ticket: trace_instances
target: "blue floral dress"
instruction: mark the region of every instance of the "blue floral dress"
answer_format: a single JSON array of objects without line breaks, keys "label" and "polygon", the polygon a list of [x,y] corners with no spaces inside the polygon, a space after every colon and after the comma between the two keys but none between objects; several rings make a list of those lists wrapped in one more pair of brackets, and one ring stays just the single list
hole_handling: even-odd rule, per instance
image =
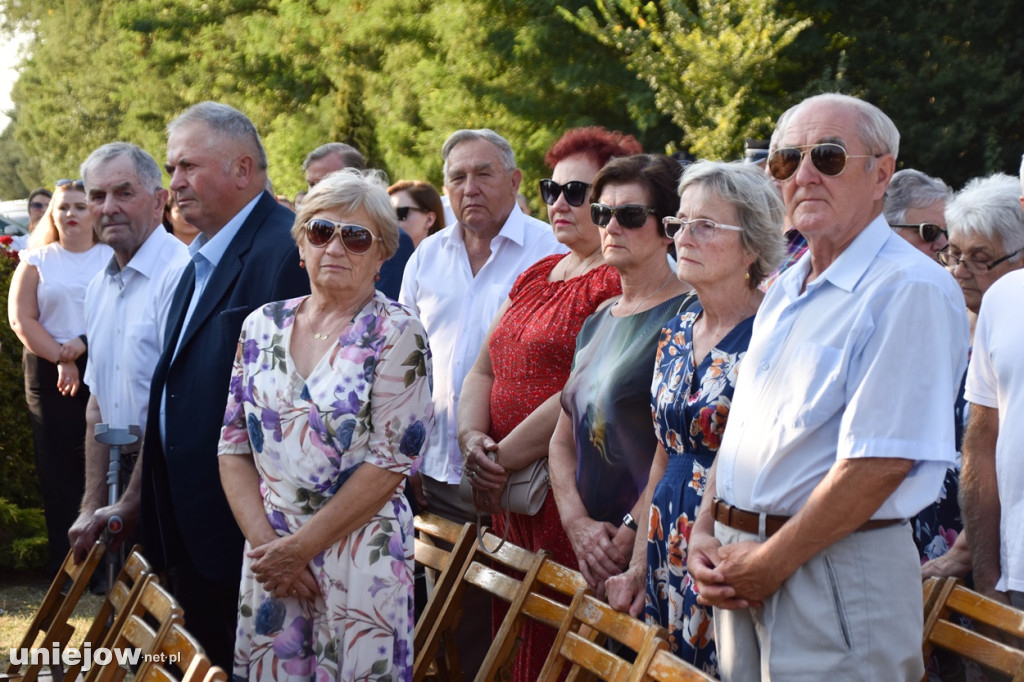
[{"label": "blue floral dress", "polygon": [[[360,465],[367,464],[408,475],[433,424],[430,382],[430,353],[425,332],[417,317],[378,292],[305,379],[297,372],[289,351],[295,315],[304,298],[272,303],[251,314],[244,323],[234,367],[219,454],[252,454],[260,476],[260,491],[268,520],[280,536],[293,533],[336,494],[345,494],[344,482]],[[354,680],[394,681],[411,679],[413,616],[413,518],[399,485],[390,499],[367,524],[317,555],[309,565],[323,597],[313,601],[275,598],[255,579],[247,556],[242,569],[234,666],[234,679],[331,681]]]},{"label": "blue floral dress", "polygon": [[729,332],[695,367],[692,352],[692,328],[702,310],[698,305],[670,321],[662,332],[656,356],[652,387],[652,412],[657,436],[668,455],[667,468],[653,495],[649,518],[647,592],[644,615],[646,621],[666,627],[673,652],[688,662],[711,674],[717,675],[717,659],[713,638],[711,609],[698,606],[691,577],[686,570],[687,548],[692,526],[703,497],[707,476],[719,447],[731,404],[739,364],[749,344],[753,317],[745,319]]}]

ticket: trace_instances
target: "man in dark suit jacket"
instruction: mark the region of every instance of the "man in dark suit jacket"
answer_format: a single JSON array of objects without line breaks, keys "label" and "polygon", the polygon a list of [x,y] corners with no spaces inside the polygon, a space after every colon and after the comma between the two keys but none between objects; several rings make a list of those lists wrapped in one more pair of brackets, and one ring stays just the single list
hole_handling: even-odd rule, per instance
[{"label": "man in dark suit jacket", "polygon": [[264,303],[310,293],[308,278],[299,266],[299,253],[289,233],[295,215],[264,191],[268,161],[254,126],[244,114],[224,104],[205,102],[189,109],[168,125],[167,170],[171,177],[170,187],[186,219],[202,232],[191,246],[192,261],[184,271],[170,307],[164,348],[153,375],[147,431],[143,449],[141,534],[147,555],[158,569],[165,569],[171,590],[185,609],[187,622],[216,664],[231,669],[243,546],[243,538],[223,493],[218,469],[217,450],[232,364],[243,319]]}]

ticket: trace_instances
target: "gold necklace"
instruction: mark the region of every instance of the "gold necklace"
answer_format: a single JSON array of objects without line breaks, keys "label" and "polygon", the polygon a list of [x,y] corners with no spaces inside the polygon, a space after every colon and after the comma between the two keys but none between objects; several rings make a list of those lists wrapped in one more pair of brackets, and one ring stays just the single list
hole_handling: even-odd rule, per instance
[{"label": "gold necklace", "polygon": [[[675,278],[674,273],[669,272],[667,276],[660,286],[656,290],[649,294],[636,305],[631,312],[623,316],[626,317],[636,314],[640,307],[653,297],[664,289],[671,280]],[[616,302],[614,307],[619,307],[623,299],[621,298]]]},{"label": "gold necklace", "polygon": [[[313,333],[313,338],[318,341],[336,339],[344,329],[355,322],[355,316],[339,328],[337,330],[334,334],[324,334],[319,332],[314,329],[308,304],[305,313],[308,327]],[[355,315],[358,315],[358,310],[361,310],[363,306],[360,306]]]}]

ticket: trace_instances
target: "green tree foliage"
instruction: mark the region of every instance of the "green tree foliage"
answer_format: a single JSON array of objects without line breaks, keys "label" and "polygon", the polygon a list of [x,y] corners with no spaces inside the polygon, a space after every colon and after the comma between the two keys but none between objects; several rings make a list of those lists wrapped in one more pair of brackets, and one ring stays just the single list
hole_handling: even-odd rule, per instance
[{"label": "green tree foliage", "polygon": [[810,21],[779,17],[775,0],[737,0],[725,3],[714,0],[699,0],[691,6],[681,0],[596,0],[596,13],[586,6],[573,14],[562,12],[579,30],[622,52],[628,66],[653,89],[659,110],[668,113],[685,134],[684,145],[699,158],[726,159],[739,157],[744,137],[768,137],[777,114],[779,89],[773,73],[781,51],[793,42]]}]

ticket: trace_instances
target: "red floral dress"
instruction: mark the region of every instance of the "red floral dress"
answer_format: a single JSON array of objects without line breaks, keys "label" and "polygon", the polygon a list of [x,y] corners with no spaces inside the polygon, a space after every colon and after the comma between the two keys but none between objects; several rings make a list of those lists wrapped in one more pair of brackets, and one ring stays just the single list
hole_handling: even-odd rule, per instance
[{"label": "red floral dress", "polygon": [[[510,305],[492,335],[489,346],[494,378],[490,402],[491,438],[500,441],[547,399],[562,389],[569,374],[574,354],[576,337],[585,319],[605,300],[621,293],[619,274],[605,264],[569,280],[548,282],[549,273],[566,254],[557,254],[543,258],[521,274],[509,292]],[[510,514],[509,541],[532,551],[547,550],[555,562],[577,569],[576,557],[563,530],[553,495],[550,490],[543,507],[536,516]],[[523,630],[523,643],[513,670],[514,680],[534,682],[553,643],[555,631],[527,620]],[[499,627],[507,607],[501,601],[494,607],[495,631]],[[505,532],[504,516],[494,515],[493,524],[499,535]]]}]

